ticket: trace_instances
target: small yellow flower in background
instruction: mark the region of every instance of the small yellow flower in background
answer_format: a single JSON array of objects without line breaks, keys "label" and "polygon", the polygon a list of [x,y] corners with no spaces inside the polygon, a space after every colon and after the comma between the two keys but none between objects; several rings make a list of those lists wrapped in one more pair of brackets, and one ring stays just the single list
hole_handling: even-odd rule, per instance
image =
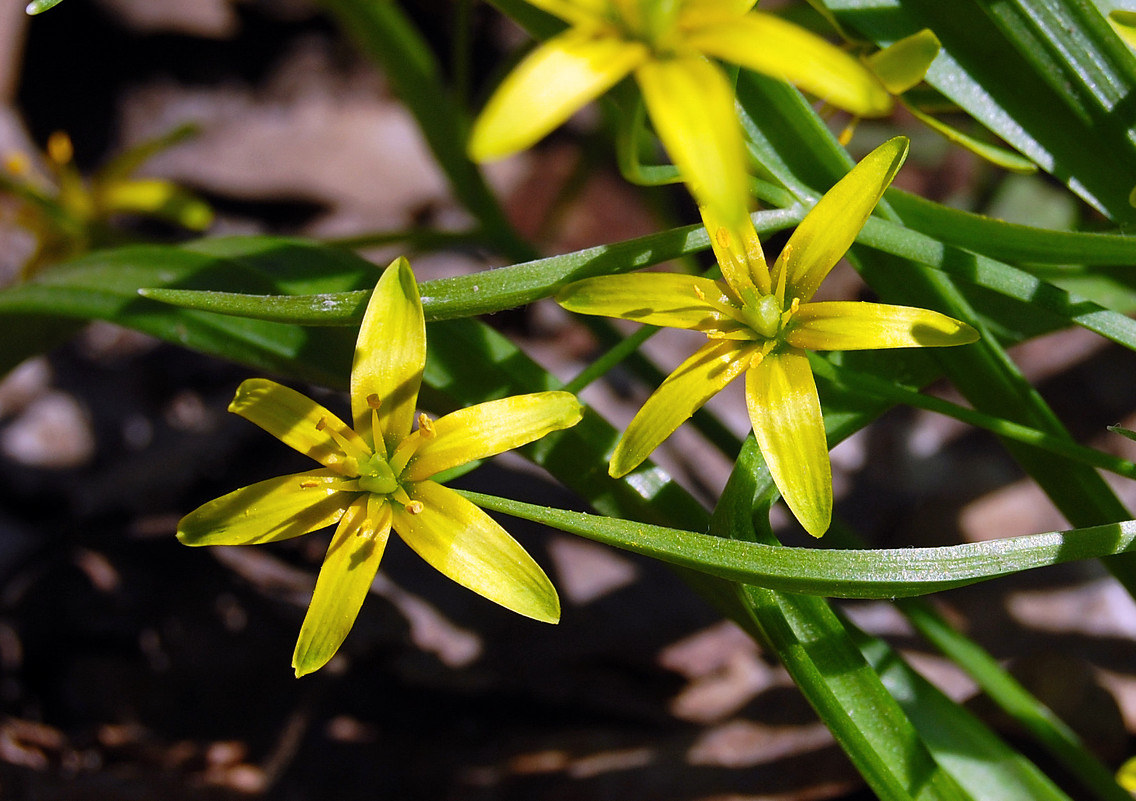
[{"label": "small yellow flower in background", "polygon": [[572,27],[538,47],[502,83],[475,123],[469,147],[475,161],[495,160],[530,146],[627,75],[634,73],[656,132],[699,203],[730,224],[738,224],[748,205],[744,148],[740,126],[734,111],[734,93],[722,70],[708,59],[715,58],[789,81],[829,103],[860,116],[878,116],[889,112],[893,101],[876,77],[853,57],[810,32],[770,14],[753,11],[755,0],[529,0],[532,4],[567,21]]},{"label": "small yellow flower in background", "polygon": [[705,209],[703,215],[724,281],[667,273],[643,273],[586,279],[564,287],[556,298],[567,310],[705,332],[709,341],[666,379],[638,412],[616,447],[608,470],[615,478],[629,473],[701,406],[736,377],[745,372],[747,408],[755,436],[777,486],[791,511],[810,534],[820,537],[830,525],[832,505],[831,471],[820,404],[806,351],[962,345],[977,340],[977,332],[964,323],[930,310],[861,302],[809,302],[828,273],[846,252],[906,157],[909,141],[900,136],[878,147],[824,196],[793,233],[770,271],[748,216],[740,230],[721,223]]},{"label": "small yellow flower in background", "polygon": [[42,267],[80,254],[92,248],[115,243],[119,239],[109,225],[113,217],[123,214],[151,217],[194,231],[204,231],[212,224],[213,213],[209,205],[185,189],[163,179],[134,177],[135,172],[151,157],[191,136],[196,130],[191,126],[182,126],[160,137],[140,143],[118,154],[87,179],[83,177],[73,162],[74,150],[70,138],[64,132],[56,132],[49,137],[42,160],[48,175],[38,174],[27,155],[19,152],[5,153],[0,174],[0,193],[7,193],[21,201],[15,222],[36,237],[36,249],[23,267],[23,277],[30,276]]},{"label": "small yellow flower in background", "polygon": [[880,50],[864,58],[864,62],[891,95],[899,95],[910,90],[924,81],[929,68],[941,50],[941,42],[931,29],[922,29],[916,33],[903,38]]},{"label": "small yellow flower in background", "polygon": [[1117,771],[1116,776],[1117,783],[1123,788],[1131,793],[1136,794],[1136,756],[1126,760]]},{"label": "small yellow flower in background", "polygon": [[558,622],[560,613],[558,594],[543,571],[519,544],[486,513],[454,491],[429,479],[441,472],[530,443],[551,432],[575,425],[582,418],[578,400],[568,392],[542,392],[483,403],[432,420],[421,414],[413,431],[416,404],[426,357],[425,327],[420,297],[409,263],[400,257],[384,272],[371,298],[358,337],[351,377],[352,428],[307,396],[266,379],[244,381],[229,408],[323,465],[318,469],[259,482],[205,504],[179,521],[178,538],[187,545],[238,545],[285,540],[337,523],[292,659],[297,677],[317,670],[333,656],[349,632],[373,580],[392,528],[419,555],[449,578],[512,611],[545,622]]}]

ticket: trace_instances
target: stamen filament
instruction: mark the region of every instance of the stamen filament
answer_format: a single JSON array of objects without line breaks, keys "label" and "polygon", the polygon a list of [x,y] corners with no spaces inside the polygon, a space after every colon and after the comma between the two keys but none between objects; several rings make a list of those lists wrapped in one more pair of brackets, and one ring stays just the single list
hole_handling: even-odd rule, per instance
[{"label": "stamen filament", "polygon": [[[330,424],[326,417],[321,417],[316,424],[316,430],[326,432],[349,460],[354,460],[355,462],[364,461],[372,455],[361,443],[354,442]],[[334,460],[328,459],[329,463],[334,463]]]}]

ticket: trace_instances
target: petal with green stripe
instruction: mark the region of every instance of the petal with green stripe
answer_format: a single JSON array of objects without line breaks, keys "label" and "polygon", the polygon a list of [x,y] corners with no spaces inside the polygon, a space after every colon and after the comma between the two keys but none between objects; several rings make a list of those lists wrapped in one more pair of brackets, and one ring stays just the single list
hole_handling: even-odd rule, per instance
[{"label": "petal with green stripe", "polygon": [[498,524],[482,510],[450,489],[431,481],[423,481],[406,487],[411,499],[423,505],[417,515],[399,506],[394,507],[394,529],[409,546],[437,570],[463,586],[516,613],[544,622],[557,623],[561,614],[559,600],[555,589],[545,573],[526,551]]},{"label": "petal with green stripe", "polygon": [[356,490],[355,482],[346,480],[331,470],[319,469],[308,472],[276,477],[238,489],[201,506],[181,519],[178,525],[177,536],[182,543],[190,546],[256,544],[289,539],[337,523]]},{"label": "petal with green stripe", "polygon": [[818,395],[807,356],[803,351],[791,349],[769,355],[752,365],[746,374],[746,401],[755,436],[775,484],[789,508],[808,533],[816,537],[822,536],[830,525],[832,506],[832,479],[823,419]]},{"label": "petal with green stripe", "polygon": [[812,350],[849,350],[914,347],[938,347],[968,344],[977,340],[978,334],[971,326],[935,311],[918,308],[852,301],[805,303],[793,316],[790,331],[784,336],[787,342],[796,347]]}]

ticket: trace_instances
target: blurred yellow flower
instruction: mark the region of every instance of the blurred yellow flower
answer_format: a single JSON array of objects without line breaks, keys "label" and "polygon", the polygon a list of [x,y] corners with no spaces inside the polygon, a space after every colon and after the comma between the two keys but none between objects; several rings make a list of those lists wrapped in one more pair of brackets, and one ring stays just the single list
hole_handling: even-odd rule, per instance
[{"label": "blurred yellow flower", "polygon": [[180,520],[177,537],[187,545],[238,545],[285,540],[337,523],[294,653],[293,666],[298,676],[318,670],[334,655],[349,632],[373,580],[391,530],[442,574],[512,611],[545,622],[558,622],[560,609],[557,593],[544,572],[519,544],[486,513],[454,491],[430,479],[444,471],[524,445],[581,420],[580,404],[570,392],[544,392],[502,399],[459,410],[435,420],[419,414],[417,429],[411,430],[426,356],[425,328],[420,296],[409,263],[400,257],[385,271],[372,295],[358,337],[351,378],[352,428],[307,396],[266,379],[245,380],[229,408],[323,465],[318,469],[259,482],[205,504]]},{"label": "blurred yellow flower", "polygon": [[655,130],[699,203],[724,221],[737,226],[747,210],[748,198],[743,140],[734,108],[734,92],[722,70],[708,59],[718,59],[792,82],[829,103],[860,116],[879,116],[891,110],[892,99],[877,78],[858,60],[819,37],[772,14],[753,11],[755,0],[529,0],[532,4],[568,22],[572,27],[537,47],[501,84],[475,123],[469,147],[472,158],[482,161],[500,158],[530,146],[566,120],[574,112],[633,72]]},{"label": "blurred yellow flower", "polygon": [[820,537],[830,525],[832,504],[831,472],[821,408],[806,351],[962,345],[976,340],[977,332],[964,323],[930,310],[861,302],[810,302],[823,279],[846,252],[906,157],[908,141],[900,136],[876,148],[825,195],[795,230],[770,272],[748,216],[740,229],[724,223],[704,208],[703,215],[724,281],[658,272],[589,278],[564,287],[556,298],[568,310],[706,332],[709,341],[670,375],[646,402],[624,433],[611,458],[609,472],[617,478],[631,471],[702,405],[738,375],[745,374],[747,407],[754,433],[775,482],[791,511],[810,534]]},{"label": "blurred yellow flower", "polygon": [[139,167],[155,154],[183,140],[194,133],[193,127],[183,126],[161,137],[141,143],[119,154],[87,179],[82,176],[73,161],[73,144],[64,132],[56,132],[49,137],[43,159],[48,175],[36,174],[28,155],[18,152],[5,153],[3,168],[0,172],[0,192],[12,195],[20,201],[15,222],[36,237],[36,250],[23,266],[24,278],[47,265],[78,255],[92,248],[112,244],[122,238],[109,226],[115,215],[130,214],[151,217],[194,231],[204,231],[212,224],[213,213],[209,205],[188,191],[166,180],[133,177]]}]

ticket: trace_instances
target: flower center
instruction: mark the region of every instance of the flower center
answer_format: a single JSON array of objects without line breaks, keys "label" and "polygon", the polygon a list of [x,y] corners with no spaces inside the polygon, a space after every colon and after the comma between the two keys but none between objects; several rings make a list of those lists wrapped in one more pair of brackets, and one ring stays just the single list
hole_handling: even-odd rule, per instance
[{"label": "flower center", "polygon": [[609,17],[612,23],[626,38],[643,42],[662,56],[673,50],[675,27],[681,0],[610,0]]},{"label": "flower center", "polygon": [[751,328],[758,336],[767,340],[779,339],[793,315],[798,309],[800,304],[798,299],[794,298],[787,309],[783,307],[777,295],[761,295],[752,290],[743,293],[740,315],[743,322]]},{"label": "flower center", "polygon": [[752,302],[744,302],[741,310],[746,323],[761,336],[767,339],[774,339],[779,332],[782,322],[782,311],[776,298],[771,295],[764,295]]},{"label": "flower center", "polygon": [[386,495],[394,493],[400,486],[398,478],[384,457],[379,454],[375,454],[359,466],[358,484],[361,490],[375,494]]}]

